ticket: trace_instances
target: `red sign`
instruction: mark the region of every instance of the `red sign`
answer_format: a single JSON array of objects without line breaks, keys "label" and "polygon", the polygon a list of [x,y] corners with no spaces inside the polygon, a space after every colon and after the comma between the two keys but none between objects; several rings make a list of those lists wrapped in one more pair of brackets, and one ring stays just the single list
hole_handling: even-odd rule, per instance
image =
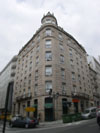
[{"label": "red sign", "polygon": [[73,104],[74,103],[78,103],[79,101],[79,99],[72,99]]}]

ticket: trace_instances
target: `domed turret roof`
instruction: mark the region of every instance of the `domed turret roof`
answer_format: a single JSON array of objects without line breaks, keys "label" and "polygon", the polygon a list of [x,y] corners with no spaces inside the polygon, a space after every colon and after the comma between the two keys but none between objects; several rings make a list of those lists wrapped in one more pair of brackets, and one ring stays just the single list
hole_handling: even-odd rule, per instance
[{"label": "domed turret roof", "polygon": [[57,20],[54,15],[52,12],[52,15],[49,11],[46,15],[45,14],[41,20],[42,25],[44,23],[42,22],[46,19],[50,19],[54,20],[56,25],[57,25]]}]

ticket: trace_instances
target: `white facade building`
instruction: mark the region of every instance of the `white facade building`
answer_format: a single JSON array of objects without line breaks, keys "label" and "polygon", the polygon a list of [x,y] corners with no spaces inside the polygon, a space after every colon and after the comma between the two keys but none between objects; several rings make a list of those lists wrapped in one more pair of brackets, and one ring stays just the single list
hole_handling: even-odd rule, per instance
[{"label": "white facade building", "polygon": [[93,70],[96,71],[97,75],[96,77],[97,87],[95,89],[95,95],[97,103],[97,106],[100,106],[100,64],[93,56],[89,56],[87,57],[88,59],[88,63]]},{"label": "white facade building", "polygon": [[16,66],[17,56],[14,56],[12,59],[7,65],[0,73],[0,111],[4,111],[3,110],[5,106],[5,102],[7,90],[8,84],[13,81],[14,81]]}]

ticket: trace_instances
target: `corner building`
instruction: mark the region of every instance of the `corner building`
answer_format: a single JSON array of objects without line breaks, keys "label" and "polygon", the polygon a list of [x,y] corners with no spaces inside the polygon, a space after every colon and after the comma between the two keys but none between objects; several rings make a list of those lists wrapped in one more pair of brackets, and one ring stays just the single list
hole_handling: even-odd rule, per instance
[{"label": "corner building", "polygon": [[[49,13],[48,11],[47,15],[43,17],[41,21],[42,25],[35,34],[29,41],[20,51],[18,55],[18,58],[16,74],[13,99],[13,114],[21,114],[25,116],[35,117],[39,116],[41,121],[50,121],[54,120],[61,119],[63,114],[66,114],[70,112],[79,112],[85,109],[86,107],[93,106],[92,100],[93,96],[90,86],[89,75],[89,70],[86,56],[86,52],[84,48],[69,34],[62,29],[62,28],[58,26],[57,21],[54,15]],[[26,112],[25,109],[27,107],[35,107],[35,112]]]}]

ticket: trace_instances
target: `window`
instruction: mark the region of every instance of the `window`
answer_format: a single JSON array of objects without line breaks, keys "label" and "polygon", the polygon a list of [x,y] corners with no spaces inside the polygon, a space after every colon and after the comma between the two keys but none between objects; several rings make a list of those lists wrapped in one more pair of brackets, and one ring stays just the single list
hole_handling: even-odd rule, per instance
[{"label": "window", "polygon": [[36,60],[36,66],[39,62],[39,57],[37,55]]},{"label": "window", "polygon": [[24,82],[24,88],[26,86],[26,82]]},{"label": "window", "polygon": [[52,59],[52,55],[51,51],[47,51],[45,54],[45,57],[46,61],[51,61]]},{"label": "window", "polygon": [[31,83],[31,80],[28,81],[30,86]]},{"label": "window", "polygon": [[58,36],[61,41],[62,39],[62,34],[60,32]]},{"label": "window", "polygon": [[60,62],[63,63],[64,61],[64,56],[62,55],[60,55]]},{"label": "window", "polygon": [[52,81],[47,81],[46,80],[45,85],[46,92],[50,92],[48,91],[52,90]]},{"label": "window", "polygon": [[73,85],[73,92],[76,92],[76,85]]},{"label": "window", "polygon": [[38,85],[39,84],[35,84],[34,93],[34,95],[37,95]]},{"label": "window", "polygon": [[72,56],[72,49],[69,49],[69,55]]},{"label": "window", "polygon": [[31,92],[31,88],[29,86],[28,88],[28,94],[32,93]]},{"label": "window", "polygon": [[46,23],[51,23],[51,20],[50,19],[46,19]]},{"label": "window", "polygon": [[29,79],[31,76],[31,72],[29,75]]},{"label": "window", "polygon": [[79,83],[81,86],[81,81],[79,79]]},{"label": "window", "polygon": [[30,101],[27,101],[27,107],[30,107]]},{"label": "window", "polygon": [[38,88],[38,84],[35,84],[35,90],[36,92]]},{"label": "window", "polygon": [[72,79],[74,82],[75,78],[75,74],[76,73],[72,72]]},{"label": "window", "polygon": [[68,44],[71,44],[71,40],[68,40]]},{"label": "window", "polygon": [[39,52],[40,46],[38,45],[36,49],[36,52]]},{"label": "window", "polygon": [[25,95],[25,89],[23,89],[23,95]]},{"label": "window", "polygon": [[66,88],[66,83],[62,83],[62,92],[65,92]]},{"label": "window", "polygon": [[52,75],[52,66],[46,66],[45,69],[45,75],[48,76]]},{"label": "window", "polygon": [[73,59],[70,59],[70,64],[73,65]]},{"label": "window", "polygon": [[30,65],[32,65],[32,61],[30,61]]},{"label": "window", "polygon": [[59,43],[60,49],[63,50],[64,50],[63,44]]},{"label": "window", "polygon": [[33,41],[32,44],[33,47],[35,45]]},{"label": "window", "polygon": [[37,41],[41,40],[40,39],[40,35],[37,36]]},{"label": "window", "polygon": [[61,68],[61,75],[64,80],[65,77],[65,69]]},{"label": "window", "polygon": [[46,29],[46,36],[51,36],[51,29]]},{"label": "window", "polygon": [[30,61],[32,58],[32,56],[30,56]]},{"label": "window", "polygon": [[33,70],[32,69],[32,67],[29,67],[29,71]]},{"label": "window", "polygon": [[74,69],[74,65],[71,64],[71,68]]},{"label": "window", "polygon": [[80,80],[81,79],[79,74],[78,76],[78,80]]},{"label": "window", "polygon": [[24,80],[26,80],[26,77],[24,77]]},{"label": "window", "polygon": [[46,40],[45,45],[46,48],[51,48],[51,40]]},{"label": "window", "polygon": [[35,80],[39,79],[38,78],[38,70],[36,70],[35,73]]},{"label": "window", "polygon": [[53,19],[52,22],[53,24],[57,24],[56,23]]},{"label": "window", "polygon": [[79,67],[78,69],[77,69],[79,73],[80,71]]}]

